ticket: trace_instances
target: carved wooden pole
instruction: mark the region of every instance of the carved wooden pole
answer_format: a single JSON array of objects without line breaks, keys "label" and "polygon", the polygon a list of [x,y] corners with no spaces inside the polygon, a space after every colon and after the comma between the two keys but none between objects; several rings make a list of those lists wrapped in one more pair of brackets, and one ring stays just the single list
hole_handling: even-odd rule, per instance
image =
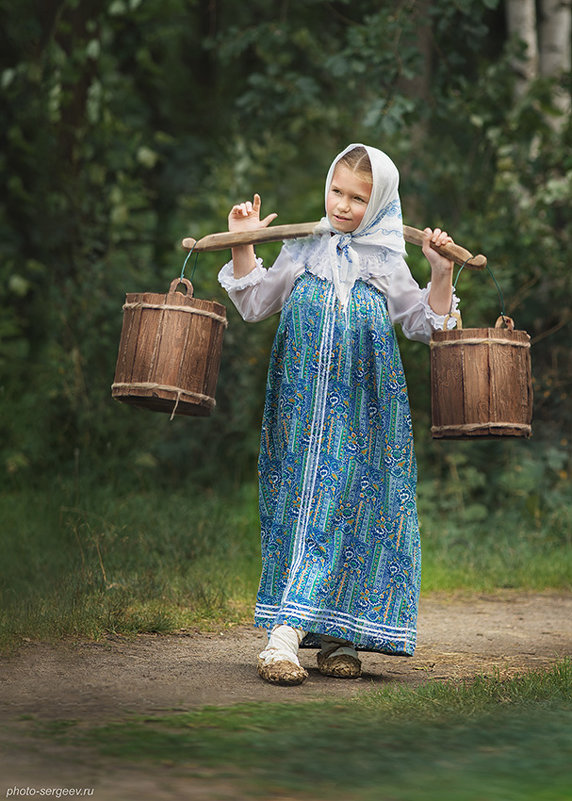
[{"label": "carved wooden pole", "polygon": [[[249,231],[237,232],[225,232],[210,234],[198,240],[189,237],[182,240],[182,247],[187,250],[191,250],[199,252],[221,250],[247,244],[259,244],[263,243],[303,237],[312,235],[318,223],[314,222],[271,226]],[[472,269],[483,269],[487,263],[486,257],[482,254],[474,255],[460,245],[454,244],[439,247],[432,244],[431,247],[442,255],[452,260],[457,264]],[[421,246],[423,239],[423,231],[404,224],[403,229],[404,239],[409,243]]]}]

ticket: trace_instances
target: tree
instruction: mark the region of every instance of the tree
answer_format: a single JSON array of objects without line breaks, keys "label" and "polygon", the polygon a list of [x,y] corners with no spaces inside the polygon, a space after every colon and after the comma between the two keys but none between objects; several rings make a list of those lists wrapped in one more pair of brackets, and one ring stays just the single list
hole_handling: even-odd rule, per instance
[{"label": "tree", "polygon": [[[542,76],[558,81],[571,69],[571,40],[572,0],[544,0],[542,4],[540,39],[540,72]],[[562,114],[562,120],[570,111],[570,92],[563,87],[557,85],[555,89],[555,105]]]},{"label": "tree", "polygon": [[[411,225],[444,224],[461,243],[490,255],[518,323],[539,338],[533,358],[542,402],[536,407],[539,418],[565,421],[565,385],[554,383],[567,365],[566,306],[555,308],[554,297],[569,297],[571,246],[566,214],[570,198],[570,131],[563,122],[557,131],[546,124],[547,109],[554,105],[553,84],[565,86],[566,77],[531,79],[516,103],[503,22],[506,9],[498,0],[401,0],[395,4],[361,0],[242,4],[188,0],[52,0],[44,3],[0,1],[1,152],[0,245],[0,294],[4,310],[0,320],[0,471],[14,482],[69,472],[84,464],[96,478],[129,464],[140,480],[219,480],[222,474],[254,477],[266,364],[275,321],[252,327],[239,321],[215,280],[225,254],[203,254],[193,279],[197,294],[225,301],[231,321],[225,337],[217,411],[211,420],[190,421],[126,409],[109,399],[125,291],[164,291],[182,267],[181,237],[203,235],[224,226],[231,202],[259,190],[267,211],[278,210],[281,223],[314,219],[323,213],[323,177],[333,154],[350,141],[365,141],[388,151],[401,167],[403,207]],[[496,309],[495,288],[464,274],[460,287],[471,325],[488,322]],[[405,349],[414,409],[424,431],[428,405],[426,351],[409,342]],[[412,249],[409,263],[420,283],[426,279],[423,259]],[[270,246],[261,253],[269,264],[277,249]]]},{"label": "tree", "polygon": [[[537,17],[537,3],[533,0],[506,0],[506,10],[508,34],[520,43],[521,48],[512,63],[517,76],[516,91],[520,97],[529,89],[532,82],[540,76],[558,82],[571,68],[571,38],[572,4],[571,0],[542,0],[538,3],[539,13]],[[561,86],[554,86],[554,104],[563,117],[570,111],[570,93]]]},{"label": "tree", "polygon": [[537,77],[539,60],[537,33],[536,0],[506,0],[506,11],[509,36],[517,38],[522,45],[522,49],[514,60],[513,65],[517,77],[516,90],[518,95],[522,95],[528,88],[532,80]]}]

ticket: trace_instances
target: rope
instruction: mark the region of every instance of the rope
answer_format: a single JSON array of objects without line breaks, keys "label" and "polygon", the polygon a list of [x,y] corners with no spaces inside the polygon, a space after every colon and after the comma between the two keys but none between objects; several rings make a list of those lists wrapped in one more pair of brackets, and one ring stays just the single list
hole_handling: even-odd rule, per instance
[{"label": "rope", "polygon": [[177,392],[177,398],[170,419],[172,420],[176,412],[181,396],[187,396],[202,403],[205,403],[212,408],[216,405],[216,400],[210,396],[188,390],[184,390],[173,386],[150,382],[118,382],[111,385],[112,392],[122,389],[133,389],[156,390],[172,392]]},{"label": "rope", "polygon": [[118,382],[113,384],[112,385],[112,391],[117,389],[128,388],[155,390],[171,391],[179,393],[207,403],[213,406],[217,405],[215,399],[207,395],[189,390],[184,390],[173,386],[150,382]]},{"label": "rope", "polygon": [[515,341],[507,339],[491,338],[468,338],[464,339],[460,338],[460,339],[440,341],[431,340],[430,346],[431,348],[457,345],[481,345],[483,344],[488,345],[495,344],[519,347],[530,348],[530,342]]},{"label": "rope", "polygon": [[177,394],[177,398],[171,414],[169,419],[170,423],[173,419],[176,413],[178,407],[182,392],[182,390],[178,390]]},{"label": "rope", "polygon": [[479,423],[437,426],[432,426],[431,431],[434,433],[438,433],[446,431],[461,431],[466,432],[475,431],[484,428],[502,429],[507,428],[516,429],[531,432],[531,426],[522,424],[502,422],[503,423],[496,423],[491,421]]},{"label": "rope", "polygon": [[228,326],[228,322],[226,318],[216,313],[194,307],[178,305],[162,304],[157,304],[142,302],[134,302],[132,303],[126,303],[122,306],[123,310],[130,309],[141,309],[145,308],[152,309],[177,311],[209,317],[221,323],[226,327]]}]

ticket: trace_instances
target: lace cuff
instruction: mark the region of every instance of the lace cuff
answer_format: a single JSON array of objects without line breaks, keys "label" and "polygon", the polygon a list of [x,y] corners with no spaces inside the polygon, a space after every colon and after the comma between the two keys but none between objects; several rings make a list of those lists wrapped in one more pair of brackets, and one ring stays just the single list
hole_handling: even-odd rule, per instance
[{"label": "lace cuff", "polygon": [[263,266],[263,260],[259,257],[255,257],[255,266],[253,270],[246,275],[239,278],[235,278],[233,272],[233,264],[232,260],[225,264],[221,269],[218,275],[219,284],[227,291],[238,291],[258,284],[262,279],[265,273]]},{"label": "lace cuff", "polygon": [[[439,314],[434,311],[429,304],[429,297],[431,286],[430,282],[423,291],[422,297],[421,301],[424,309],[425,315],[433,330],[443,330],[443,327],[446,315]],[[458,311],[459,299],[453,290],[451,308],[448,314],[452,314]],[[457,321],[455,317],[450,317],[447,322],[447,331],[456,327]]]}]

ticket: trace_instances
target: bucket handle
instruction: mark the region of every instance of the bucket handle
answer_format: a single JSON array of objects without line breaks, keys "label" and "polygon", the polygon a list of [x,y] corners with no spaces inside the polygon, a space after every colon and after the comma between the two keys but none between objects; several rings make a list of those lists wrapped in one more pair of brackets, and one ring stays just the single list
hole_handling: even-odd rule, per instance
[{"label": "bucket handle", "polygon": [[[504,326],[507,330],[512,331],[514,330],[514,322],[512,318],[506,315],[500,315],[495,322],[495,328],[500,329]],[[441,330],[447,331],[447,324],[450,318],[455,318],[457,321],[457,330],[463,330],[462,319],[460,313],[457,311],[445,315],[443,323],[443,329]]]},{"label": "bucket handle", "polygon": [[169,290],[169,294],[174,294],[180,284],[182,284],[185,286],[187,291],[185,293],[179,292],[179,294],[183,294],[184,296],[192,298],[194,293],[193,285],[190,280],[184,277],[177,277],[171,282]]},{"label": "bucket handle", "polygon": [[510,331],[514,331],[514,322],[512,318],[505,315],[500,315],[497,319],[495,323],[495,328],[502,328],[503,324]]},{"label": "bucket handle", "polygon": [[454,318],[457,320],[456,328],[461,331],[463,327],[462,322],[461,314],[457,311],[454,312],[451,312],[445,315],[443,323],[443,330],[447,332],[447,326],[449,319]]}]

